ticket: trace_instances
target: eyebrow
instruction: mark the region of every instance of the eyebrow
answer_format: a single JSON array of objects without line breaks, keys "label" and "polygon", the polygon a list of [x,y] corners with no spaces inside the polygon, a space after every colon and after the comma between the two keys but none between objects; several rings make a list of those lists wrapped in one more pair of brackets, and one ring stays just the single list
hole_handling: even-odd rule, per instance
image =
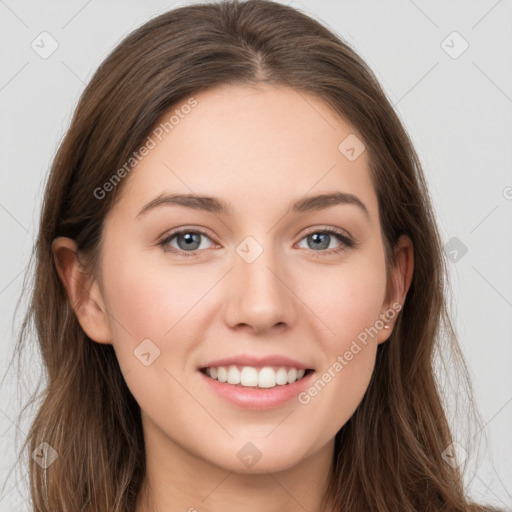
[{"label": "eyebrow", "polygon": [[[234,215],[232,206],[221,199],[207,196],[200,196],[192,194],[161,194],[145,205],[135,217],[139,217],[156,208],[162,206],[178,206],[220,214]],[[341,192],[334,192],[301,198],[291,205],[290,209],[292,213],[298,213],[314,211],[325,209],[337,205],[354,205],[364,212],[365,216],[370,219],[369,211],[361,200],[356,196],[352,194]]]}]

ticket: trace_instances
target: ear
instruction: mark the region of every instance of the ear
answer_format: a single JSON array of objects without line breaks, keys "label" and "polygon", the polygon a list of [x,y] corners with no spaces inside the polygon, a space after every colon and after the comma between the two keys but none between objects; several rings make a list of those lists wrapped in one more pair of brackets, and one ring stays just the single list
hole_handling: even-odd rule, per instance
[{"label": "ear", "polygon": [[91,279],[84,270],[79,261],[76,242],[70,238],[58,237],[53,240],[52,245],[53,258],[60,278],[66,290],[68,298],[81,326],[87,335],[94,341],[107,344],[112,342],[108,316],[97,281]]},{"label": "ear", "polygon": [[406,235],[402,235],[394,247],[395,263],[391,271],[386,293],[386,297],[382,307],[381,317],[385,325],[390,326],[380,330],[377,336],[377,342],[380,344],[388,339],[394,327],[396,321],[403,305],[412,280],[414,265],[414,248],[411,239]]}]

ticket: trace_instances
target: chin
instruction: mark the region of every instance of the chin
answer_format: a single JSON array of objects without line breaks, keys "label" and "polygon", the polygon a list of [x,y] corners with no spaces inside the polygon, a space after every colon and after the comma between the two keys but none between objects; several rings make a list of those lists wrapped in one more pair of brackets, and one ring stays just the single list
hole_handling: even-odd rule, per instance
[{"label": "chin", "polygon": [[275,445],[267,439],[266,442],[257,440],[251,441],[249,436],[245,442],[235,441],[233,447],[227,446],[222,449],[217,446],[215,452],[207,457],[209,462],[225,470],[243,474],[262,474],[271,473],[288,470],[301,462],[305,456],[303,444],[296,447],[294,443],[289,443],[285,446],[281,443],[275,443]]}]

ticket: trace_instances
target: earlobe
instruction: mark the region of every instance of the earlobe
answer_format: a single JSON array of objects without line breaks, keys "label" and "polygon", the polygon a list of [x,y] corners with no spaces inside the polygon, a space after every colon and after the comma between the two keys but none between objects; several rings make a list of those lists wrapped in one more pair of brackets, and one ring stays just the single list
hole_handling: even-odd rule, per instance
[{"label": "earlobe", "polygon": [[108,317],[97,281],[93,281],[83,268],[79,261],[76,242],[70,238],[58,237],[52,241],[52,252],[57,271],[65,289],[71,306],[74,311],[81,326],[87,335],[93,340],[100,343],[111,343],[111,337]]},{"label": "earlobe", "polygon": [[414,268],[414,247],[410,238],[406,235],[402,235],[399,239],[395,247],[395,264],[391,272],[390,281],[388,284],[387,299],[383,306],[383,311],[381,312],[385,327],[378,334],[377,339],[379,344],[387,340],[390,336],[400,311],[405,301],[412,280]]}]

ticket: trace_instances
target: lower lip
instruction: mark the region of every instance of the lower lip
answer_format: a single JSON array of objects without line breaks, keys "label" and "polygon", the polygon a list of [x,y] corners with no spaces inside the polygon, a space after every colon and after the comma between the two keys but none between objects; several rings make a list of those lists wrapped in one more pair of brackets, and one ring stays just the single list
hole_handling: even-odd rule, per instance
[{"label": "lower lip", "polygon": [[235,405],[246,409],[259,410],[275,409],[283,405],[294,398],[306,388],[309,386],[315,372],[313,371],[303,377],[302,379],[291,384],[282,385],[278,385],[272,388],[242,387],[220,382],[211,378],[200,371],[197,371],[214,392]]}]

